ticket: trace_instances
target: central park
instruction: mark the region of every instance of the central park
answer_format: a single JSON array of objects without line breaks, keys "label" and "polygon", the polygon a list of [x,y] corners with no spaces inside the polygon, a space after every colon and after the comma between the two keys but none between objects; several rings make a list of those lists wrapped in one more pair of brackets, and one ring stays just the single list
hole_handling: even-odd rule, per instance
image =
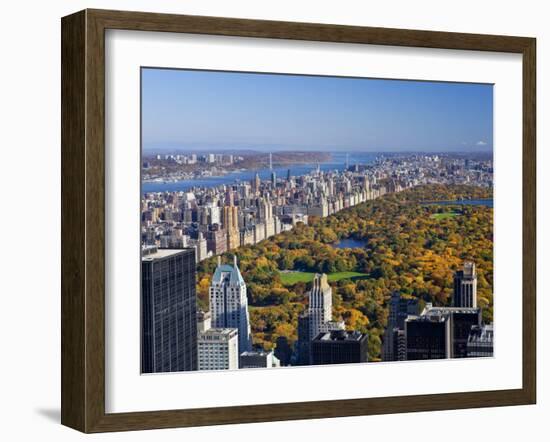
[{"label": "central park", "polygon": [[[358,330],[369,334],[369,361],[380,361],[382,336],[388,319],[388,302],[393,291],[399,291],[402,296],[418,299],[421,309],[427,302],[440,306],[450,306],[454,271],[466,260],[475,261],[478,271],[478,305],[483,308],[483,321],[493,322],[493,205],[467,203],[472,201],[492,198],[492,189],[474,186],[424,185],[369,201],[324,218],[310,217],[307,225],[299,223],[292,230],[277,235],[252,246],[241,247],[225,255],[226,260],[236,253],[247,288],[252,333],[254,344],[267,350],[283,346],[291,348],[297,338],[297,318],[307,305],[307,295],[314,273],[326,273],[333,290],[333,318],[345,321],[346,328]],[[198,265],[197,290],[200,308],[208,310],[208,290],[217,258],[209,258]],[[360,247],[340,247],[348,240]]]}]

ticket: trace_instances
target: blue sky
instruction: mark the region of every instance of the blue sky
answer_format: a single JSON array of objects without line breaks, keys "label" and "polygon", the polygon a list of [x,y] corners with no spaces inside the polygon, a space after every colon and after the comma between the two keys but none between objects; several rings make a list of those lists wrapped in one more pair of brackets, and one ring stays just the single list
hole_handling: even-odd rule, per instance
[{"label": "blue sky", "polygon": [[174,149],[340,150],[347,151],[490,151],[493,147],[493,85],[332,77],[177,70],[145,68],[142,71],[142,138],[144,151]]}]

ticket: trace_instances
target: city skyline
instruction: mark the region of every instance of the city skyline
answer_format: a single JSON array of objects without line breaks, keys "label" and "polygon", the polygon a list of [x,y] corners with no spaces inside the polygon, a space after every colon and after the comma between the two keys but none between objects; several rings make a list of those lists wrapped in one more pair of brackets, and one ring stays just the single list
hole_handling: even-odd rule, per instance
[{"label": "city skyline", "polygon": [[241,369],[493,356],[493,125],[493,85],[396,80],[142,68],[141,244],[142,248],[142,373]]},{"label": "city skyline", "polygon": [[[209,174],[209,169],[255,167],[257,158],[209,154],[205,156],[163,156],[142,162],[149,179],[165,181],[178,176],[173,190],[143,192],[141,207],[141,236],[143,269],[142,284],[143,357],[146,362],[154,354],[153,372],[261,368],[429,359],[493,356],[492,269],[492,201],[493,159],[455,155],[411,155],[383,156],[365,164],[349,164],[342,168],[322,170],[321,166],[295,174],[272,171],[267,177],[253,171],[247,179],[235,180],[235,171],[218,177],[226,182],[195,179]],[[164,256],[178,254],[183,250],[190,253],[185,269],[165,262]],[[195,298],[196,313],[180,301],[186,292],[183,282],[195,280],[196,289],[186,291]],[[182,337],[195,332],[197,345],[186,350]],[[178,365],[191,350],[193,365]],[[171,169],[170,174],[153,172]],[[177,169],[188,170],[179,177]],[[287,160],[300,160],[292,154]]]},{"label": "city skyline", "polygon": [[371,152],[480,152],[493,152],[493,86],[488,84],[479,84],[296,75],[142,68],[142,146],[144,153],[209,149],[218,151],[231,150],[281,151],[285,150]]}]

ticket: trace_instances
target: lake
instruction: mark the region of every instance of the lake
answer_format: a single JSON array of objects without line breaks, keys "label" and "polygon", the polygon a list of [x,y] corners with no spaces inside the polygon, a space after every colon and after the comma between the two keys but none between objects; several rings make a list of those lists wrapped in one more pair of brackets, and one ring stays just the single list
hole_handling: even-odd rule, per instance
[{"label": "lake", "polygon": [[[216,187],[222,185],[229,185],[238,182],[243,182],[252,181],[257,171],[261,180],[269,180],[271,177],[271,171],[275,172],[278,178],[286,178],[288,170],[290,170],[291,175],[296,177],[305,175],[317,169],[317,163],[309,164],[292,164],[281,167],[277,167],[272,170],[265,168],[257,170],[249,170],[234,172],[221,176],[171,182],[142,182],[142,193],[163,192],[188,191],[194,187]],[[339,171],[344,170],[346,159],[346,152],[340,153],[332,153],[332,158],[330,162],[319,163],[320,171]],[[373,163],[379,154],[373,153],[349,153],[349,166],[357,164],[364,165]]]},{"label": "lake", "polygon": [[493,208],[493,199],[474,199],[470,200],[465,200],[445,201],[433,202],[423,203],[426,205],[441,205],[445,206],[458,205],[478,205]]},{"label": "lake", "polygon": [[342,239],[336,243],[332,244],[333,247],[341,249],[346,248],[363,248],[367,245],[367,241],[365,240],[359,240],[351,238],[346,238],[348,239]]}]

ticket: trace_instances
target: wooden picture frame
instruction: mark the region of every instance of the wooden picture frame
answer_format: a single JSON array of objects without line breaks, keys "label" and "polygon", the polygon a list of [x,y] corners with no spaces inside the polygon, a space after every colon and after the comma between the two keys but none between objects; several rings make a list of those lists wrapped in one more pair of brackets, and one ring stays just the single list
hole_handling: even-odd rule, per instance
[{"label": "wooden picture frame", "polygon": [[[536,97],[536,41],[532,38],[302,23],[98,10],[85,10],[62,18],[62,342],[62,424],[84,432],[100,432],[301,419],[531,404],[536,402]],[[293,403],[109,414],[105,412],[105,144],[105,29],[154,31],[297,40],[516,53],[523,56],[523,342],[523,385],[519,389]]]}]

